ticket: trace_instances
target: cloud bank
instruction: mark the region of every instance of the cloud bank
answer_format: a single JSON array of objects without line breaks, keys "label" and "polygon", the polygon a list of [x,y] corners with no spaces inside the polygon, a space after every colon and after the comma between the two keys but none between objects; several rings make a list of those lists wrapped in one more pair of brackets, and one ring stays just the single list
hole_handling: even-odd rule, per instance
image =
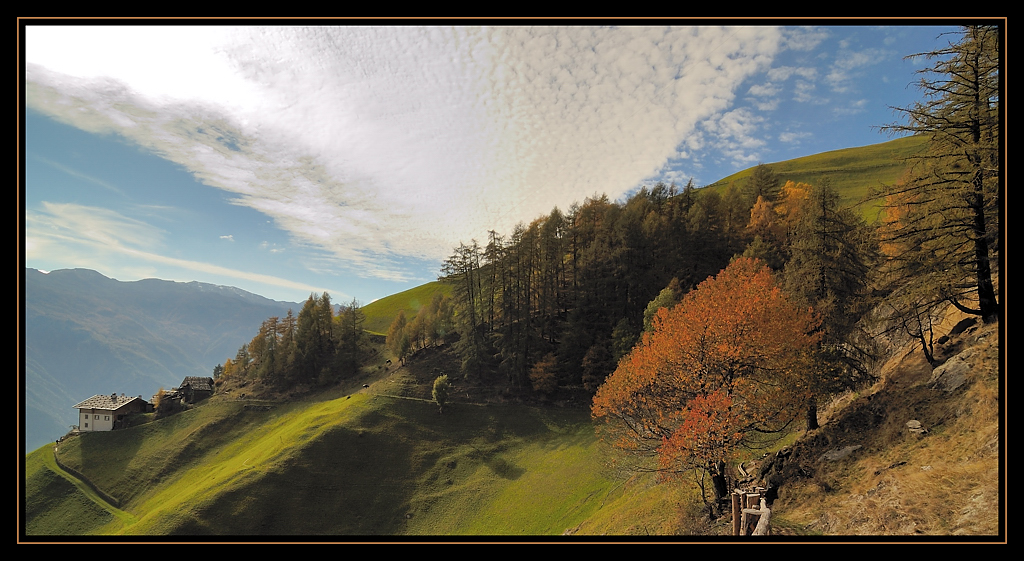
[{"label": "cloud bank", "polygon": [[[515,225],[600,192],[615,198],[651,178],[679,175],[668,166],[685,160],[687,151],[712,140],[726,146],[725,157],[756,164],[758,117],[747,110],[729,110],[739,88],[749,77],[766,70],[788,37],[772,27],[618,28],[577,27],[204,27],[40,27],[27,30],[27,105],[53,118],[88,131],[118,134],[185,168],[204,184],[231,193],[233,202],[263,212],[296,243],[331,256],[333,267],[373,278],[400,280],[417,276],[403,267],[405,257],[443,260],[460,241],[484,237],[488,229],[509,232]],[[748,93],[768,98],[778,94],[772,82],[763,83]],[[851,58],[844,70],[864,64]],[[843,84],[837,73],[832,87]]]}]

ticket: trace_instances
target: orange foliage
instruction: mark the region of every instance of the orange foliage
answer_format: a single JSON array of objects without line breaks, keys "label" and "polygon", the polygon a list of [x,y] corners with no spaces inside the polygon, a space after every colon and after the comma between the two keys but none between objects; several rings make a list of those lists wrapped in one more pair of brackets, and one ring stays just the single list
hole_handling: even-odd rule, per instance
[{"label": "orange foliage", "polygon": [[[710,455],[722,460],[750,431],[778,429],[795,418],[808,394],[805,381],[810,352],[816,343],[818,322],[812,311],[792,303],[777,284],[768,267],[757,259],[739,258],[718,275],[703,282],[672,309],[661,309],[653,320],[654,327],[620,363],[595,395],[591,412],[603,437],[616,447],[641,456],[659,456],[666,470],[708,465]],[[699,432],[709,438],[713,424],[716,446],[701,444]]]},{"label": "orange foliage", "polygon": [[530,371],[529,376],[532,385],[535,391],[546,394],[553,393],[557,388],[556,363],[556,358],[554,354],[549,353],[540,361],[534,365]]},{"label": "orange foliage", "polygon": [[904,236],[903,230],[910,216],[912,204],[914,200],[911,196],[905,193],[887,195],[885,201],[885,214],[880,229],[880,249],[884,255],[891,258],[900,255],[905,249],[905,241],[900,241]]},{"label": "orange foliage", "polygon": [[221,377],[226,378],[226,379],[234,376],[236,370],[236,366],[230,358],[225,361],[221,375]]},{"label": "orange foliage", "polygon": [[755,235],[759,236],[763,239],[767,239],[774,234],[776,214],[773,210],[771,203],[759,195],[751,210],[751,217],[746,229]]},{"label": "orange foliage", "polygon": [[792,225],[799,221],[800,216],[799,214],[803,201],[807,199],[812,186],[805,183],[796,183],[790,180],[781,189],[775,208],[776,213],[780,216],[780,220],[785,224]]},{"label": "orange foliage", "polygon": [[658,457],[659,466],[662,470],[670,473],[678,471],[678,467],[688,465],[709,466],[720,460],[727,459],[731,451],[742,442],[743,435],[741,431],[743,420],[741,405],[737,403],[723,390],[719,389],[708,395],[698,395],[688,403],[681,413],[682,424],[669,436],[663,438]]}]

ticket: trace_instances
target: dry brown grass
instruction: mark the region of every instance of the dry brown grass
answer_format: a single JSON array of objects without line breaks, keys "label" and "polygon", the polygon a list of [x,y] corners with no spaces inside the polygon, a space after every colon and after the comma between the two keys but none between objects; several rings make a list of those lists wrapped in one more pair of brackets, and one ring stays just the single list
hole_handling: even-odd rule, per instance
[{"label": "dry brown grass", "polygon": [[[804,530],[827,535],[956,535],[997,535],[999,531],[1000,370],[997,326],[978,325],[949,342],[950,353],[967,351],[971,368],[968,383],[952,393],[929,386],[930,367],[912,347],[895,352],[897,359],[887,365],[884,378],[872,389],[844,395],[823,410],[823,427],[794,446],[804,474],[793,468],[775,504],[776,512]],[[855,443],[863,446],[846,459],[829,462],[820,459],[822,452]],[[928,431],[923,435],[911,434],[904,426],[909,419],[921,419]],[[960,318],[951,315],[941,329],[946,333]]]}]

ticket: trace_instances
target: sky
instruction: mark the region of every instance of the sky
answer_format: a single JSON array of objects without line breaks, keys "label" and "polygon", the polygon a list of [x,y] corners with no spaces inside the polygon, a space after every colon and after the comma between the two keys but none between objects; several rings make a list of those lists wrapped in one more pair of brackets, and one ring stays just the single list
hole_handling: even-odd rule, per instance
[{"label": "sky", "polygon": [[889,140],[877,127],[900,121],[892,109],[920,101],[916,74],[928,61],[904,57],[948,45],[956,28],[939,19],[926,25],[867,26],[841,21],[826,26],[776,27],[757,21],[734,26],[560,25],[555,20],[535,26],[361,25],[356,24],[229,26],[175,22],[116,26],[27,24],[24,29],[23,257],[25,266],[42,270],[89,268],[121,281],[156,278],[234,286],[275,300],[296,302],[327,290],[333,302],[362,304],[435,280],[444,261],[460,243],[485,242],[489,230],[508,235],[515,226],[603,193],[615,201],[656,182],[705,185],[752,166]]}]

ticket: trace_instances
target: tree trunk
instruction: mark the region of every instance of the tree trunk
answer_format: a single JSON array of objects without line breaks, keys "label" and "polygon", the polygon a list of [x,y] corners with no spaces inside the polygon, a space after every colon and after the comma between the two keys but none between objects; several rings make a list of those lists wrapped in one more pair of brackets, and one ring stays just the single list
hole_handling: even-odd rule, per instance
[{"label": "tree trunk", "polygon": [[816,398],[811,397],[809,401],[806,416],[806,430],[809,431],[814,430],[819,428],[817,413],[817,405]]},{"label": "tree trunk", "polygon": [[712,474],[712,486],[714,491],[716,504],[724,500],[729,494],[725,477],[725,461],[720,461],[716,463],[714,472]]},{"label": "tree trunk", "polygon": [[976,182],[974,206],[974,222],[975,238],[974,243],[977,268],[976,274],[978,289],[979,307],[983,322],[987,324],[997,321],[999,317],[999,310],[992,280],[988,243],[985,237],[986,231],[983,196],[981,192],[980,179]]}]

